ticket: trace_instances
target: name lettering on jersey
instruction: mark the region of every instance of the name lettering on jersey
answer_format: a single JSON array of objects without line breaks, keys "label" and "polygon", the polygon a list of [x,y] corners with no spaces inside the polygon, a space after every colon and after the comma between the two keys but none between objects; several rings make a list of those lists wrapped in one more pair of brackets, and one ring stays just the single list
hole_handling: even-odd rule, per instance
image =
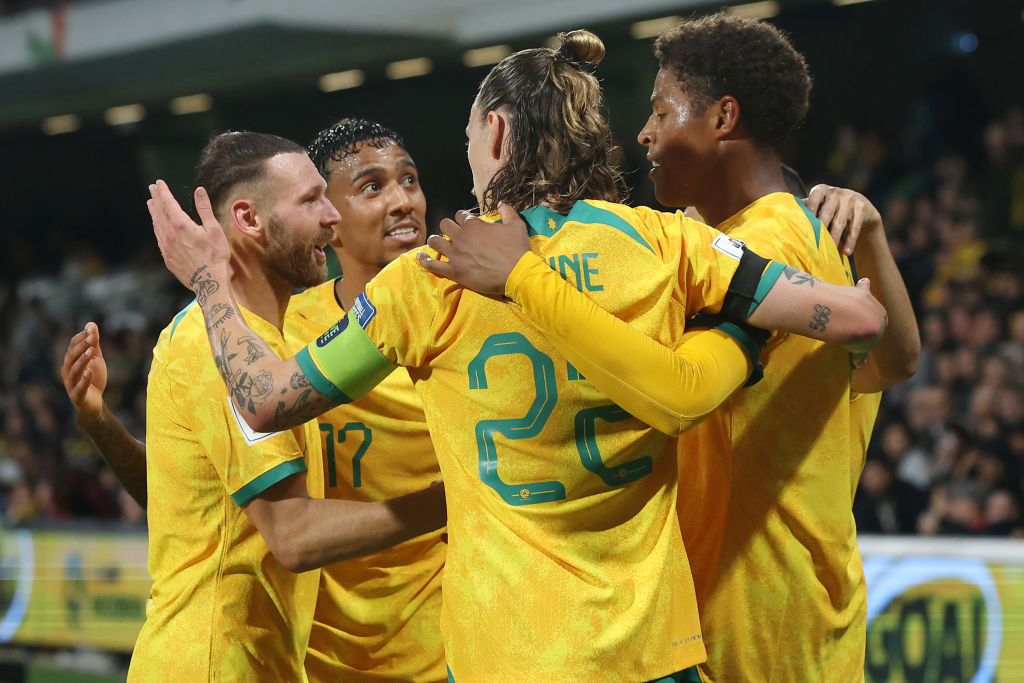
[{"label": "name lettering on jersey", "polygon": [[[599,270],[593,267],[589,260],[598,258],[598,253],[584,253],[578,254],[551,256],[548,263],[552,269],[558,271],[564,280],[573,282],[579,291],[602,291],[604,288],[602,284],[598,284],[593,281],[593,277],[599,274]],[[573,279],[569,280],[571,274]]]},{"label": "name lettering on jersey", "polygon": [[356,299],[352,307],[352,312],[355,316],[361,327],[365,329],[368,324],[375,316],[377,312],[376,307],[369,301],[364,290]]},{"label": "name lettering on jersey", "polygon": [[230,408],[231,412],[242,435],[248,445],[252,445],[282,433],[283,432],[258,432],[252,429],[240,414],[229,395],[226,400]]},{"label": "name lettering on jersey", "polygon": [[349,321],[347,316],[340,320],[317,339],[316,342],[317,347],[321,348],[325,346],[335,337],[347,328]]},{"label": "name lettering on jersey", "polygon": [[720,233],[712,242],[711,246],[722,253],[737,260],[741,260],[746,244],[741,240]]}]

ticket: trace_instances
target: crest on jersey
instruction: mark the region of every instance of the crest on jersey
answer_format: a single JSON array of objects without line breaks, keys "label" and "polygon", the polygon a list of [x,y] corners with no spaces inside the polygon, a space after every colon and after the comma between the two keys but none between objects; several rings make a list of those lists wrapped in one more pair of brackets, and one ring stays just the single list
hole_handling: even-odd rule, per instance
[{"label": "crest on jersey", "polygon": [[376,316],[377,310],[367,297],[365,291],[356,298],[352,307],[352,312],[355,316],[361,327],[365,329],[371,320]]}]

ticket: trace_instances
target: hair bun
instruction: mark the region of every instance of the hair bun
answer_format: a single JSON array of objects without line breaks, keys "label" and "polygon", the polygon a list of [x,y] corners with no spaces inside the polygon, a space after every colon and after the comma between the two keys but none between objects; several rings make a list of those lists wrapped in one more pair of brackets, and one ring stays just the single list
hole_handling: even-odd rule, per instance
[{"label": "hair bun", "polygon": [[605,54],[605,48],[601,39],[593,33],[584,29],[579,29],[557,35],[562,43],[556,53],[568,61],[580,65],[587,64],[596,65],[602,60]]}]

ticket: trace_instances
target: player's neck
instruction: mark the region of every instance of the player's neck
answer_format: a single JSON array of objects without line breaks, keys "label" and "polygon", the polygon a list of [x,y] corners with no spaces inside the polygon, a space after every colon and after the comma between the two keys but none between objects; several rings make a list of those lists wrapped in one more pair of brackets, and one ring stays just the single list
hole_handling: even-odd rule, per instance
[{"label": "player's neck", "polygon": [[716,188],[705,201],[695,206],[708,225],[717,226],[758,199],[774,192],[786,192],[787,188],[782,173],[778,156],[774,151],[751,148],[740,153],[728,155],[722,159],[711,187]]},{"label": "player's neck", "polygon": [[342,257],[339,251],[339,261],[341,262],[343,277],[335,283],[335,296],[342,308],[346,311],[350,310],[356,298],[363,290],[368,282],[380,272],[381,268],[368,264],[356,262]]},{"label": "player's neck", "polygon": [[244,263],[240,260],[232,257],[231,262],[231,288],[238,303],[248,310],[274,325],[278,329],[282,328],[285,311],[293,288],[290,284],[252,263]]}]

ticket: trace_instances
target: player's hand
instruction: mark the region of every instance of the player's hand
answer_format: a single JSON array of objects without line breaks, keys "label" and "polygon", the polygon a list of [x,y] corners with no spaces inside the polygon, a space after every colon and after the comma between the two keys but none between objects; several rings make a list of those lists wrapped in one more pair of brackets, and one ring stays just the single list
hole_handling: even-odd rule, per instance
[{"label": "player's hand", "polygon": [[506,282],[510,274],[523,255],[531,250],[527,230],[527,225],[514,209],[501,202],[498,207],[503,223],[489,223],[464,211],[457,212],[455,219],[444,219],[439,226],[447,238],[437,235],[429,237],[428,244],[448,260],[432,259],[424,252],[418,252],[417,257],[422,266],[433,273],[453,280],[468,288],[488,296],[499,298],[504,295]]},{"label": "player's hand", "polygon": [[166,266],[180,282],[190,289],[195,289],[196,276],[204,267],[217,274],[226,276],[229,253],[229,247],[223,231],[213,212],[209,197],[205,189],[200,187],[195,190],[195,204],[203,225],[197,225],[181,207],[163,180],[158,180],[149,187],[151,198],[147,203],[158,244]]},{"label": "player's hand", "polygon": [[107,368],[99,342],[99,331],[96,323],[90,322],[85,325],[84,329],[71,339],[60,371],[64,387],[72,403],[79,424],[85,427],[99,420],[103,410],[103,395],[107,382]]},{"label": "player's hand", "polygon": [[829,231],[838,248],[848,256],[853,254],[862,232],[882,230],[882,219],[880,213],[868,199],[858,192],[848,189],[819,184],[812,188],[806,201],[808,207]]},{"label": "player's hand", "polygon": [[[870,351],[878,344],[884,334],[888,324],[888,318],[887,313],[883,319],[883,323],[879,332],[871,338],[862,340],[862,342],[854,346],[847,347],[850,351],[850,366],[857,370],[866,364]],[[870,279],[861,277],[856,286],[859,295],[879,306],[881,305],[870,292]]]}]

